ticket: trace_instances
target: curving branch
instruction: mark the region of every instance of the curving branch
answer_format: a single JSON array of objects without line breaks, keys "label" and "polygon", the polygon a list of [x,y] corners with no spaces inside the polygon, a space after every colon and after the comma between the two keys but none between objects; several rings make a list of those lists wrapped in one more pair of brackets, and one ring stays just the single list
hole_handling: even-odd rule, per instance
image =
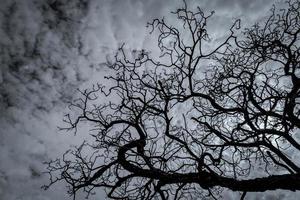
[{"label": "curving branch", "polygon": [[[260,192],[279,189],[295,191],[300,189],[300,164],[297,160],[300,148],[299,140],[300,116],[300,53],[299,44],[300,22],[300,1],[287,1],[287,8],[278,10],[274,7],[266,21],[244,30],[240,36],[236,33],[240,26],[240,20],[235,21],[223,41],[212,49],[205,48],[210,41],[207,23],[214,13],[206,14],[199,7],[194,11],[189,10],[187,4],[173,13],[178,19],[182,26],[172,26],[163,19],[155,19],[147,25],[154,31],[158,31],[158,46],[161,51],[162,60],[158,61],[151,58],[150,53],[145,50],[137,51],[131,56],[126,52],[123,44],[117,52],[114,61],[107,63],[108,67],[115,71],[115,75],[106,77],[115,83],[108,88],[98,84],[89,90],[81,91],[82,97],[71,104],[69,108],[79,115],[67,115],[65,121],[68,126],[62,129],[75,131],[84,123],[89,123],[93,127],[92,134],[93,142],[85,142],[79,147],[67,152],[62,158],[48,163],[51,185],[58,181],[65,180],[69,185],[69,193],[75,197],[76,192],[82,188],[89,196],[98,187],[105,188],[110,199],[188,199],[209,197],[219,199],[223,188],[242,192],[241,199],[245,198],[247,192]],[[99,103],[102,97],[109,100]],[[206,72],[200,72],[205,67]]]}]

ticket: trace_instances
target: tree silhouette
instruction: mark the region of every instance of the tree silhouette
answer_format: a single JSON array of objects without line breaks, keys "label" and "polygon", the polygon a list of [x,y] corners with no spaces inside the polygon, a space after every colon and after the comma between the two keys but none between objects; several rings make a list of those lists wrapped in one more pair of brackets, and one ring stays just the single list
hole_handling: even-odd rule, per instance
[{"label": "tree silhouette", "polygon": [[[163,19],[155,19],[147,25],[153,30],[158,32],[158,46],[161,51],[161,57],[159,62],[152,58],[146,50],[136,51],[129,55],[122,45],[113,60],[106,65],[114,71],[116,75],[105,77],[115,84],[107,88],[99,84],[88,90],[81,91],[82,97],[71,104],[72,116],[67,115],[65,121],[69,126],[63,129],[76,131],[84,122],[93,127],[91,134],[94,139],[92,143],[85,142],[80,146],[65,153],[62,159],[58,159],[48,163],[48,168],[51,179],[50,185],[58,181],[65,180],[69,185],[69,193],[75,197],[76,192],[82,188],[89,196],[98,186],[106,189],[108,197],[114,199],[171,199],[216,198],[224,188],[234,191],[242,192],[241,198],[245,198],[246,192],[260,192],[279,189],[295,191],[300,189],[299,137],[300,119],[300,52],[299,48],[300,16],[300,1],[288,1],[285,9],[277,10],[274,6],[269,17],[261,23],[239,32],[240,20],[235,21],[222,42],[216,45],[210,41],[207,23],[213,14],[206,15],[199,7],[196,11],[189,11],[185,2],[183,7],[174,12],[182,26],[178,27],[170,25]],[[110,100],[99,104],[101,98]]]}]

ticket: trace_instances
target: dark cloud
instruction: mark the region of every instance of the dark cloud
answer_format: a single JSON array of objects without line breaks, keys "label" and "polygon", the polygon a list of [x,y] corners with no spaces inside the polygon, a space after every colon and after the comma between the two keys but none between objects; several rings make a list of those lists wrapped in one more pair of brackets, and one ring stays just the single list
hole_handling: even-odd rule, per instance
[{"label": "dark cloud", "polygon": [[[130,0],[116,0],[111,1],[99,0],[2,0],[0,11],[0,114],[0,199],[13,200],[20,199],[25,200],[67,199],[62,183],[45,192],[41,190],[40,186],[47,183],[47,176],[41,172],[45,170],[42,162],[58,156],[71,144],[79,143],[83,136],[72,137],[72,135],[58,134],[56,127],[61,124],[61,119],[68,103],[73,97],[77,88],[86,86],[90,83],[102,80],[103,74],[107,73],[102,64],[107,58],[121,43],[126,42],[129,49],[139,49],[143,48],[155,51],[156,40],[148,35],[149,30],[145,28],[146,22],[156,17],[169,16],[170,12],[176,8],[182,6],[182,0],[170,1],[150,0],[146,1]],[[199,4],[206,11],[216,10],[216,14],[211,24],[211,31],[215,38],[221,37],[230,24],[238,17],[245,19],[245,24],[250,25],[262,16],[264,16],[274,1],[221,0],[215,1],[208,0],[196,1],[187,2],[192,9]],[[176,23],[175,19],[168,19],[172,22]]]}]

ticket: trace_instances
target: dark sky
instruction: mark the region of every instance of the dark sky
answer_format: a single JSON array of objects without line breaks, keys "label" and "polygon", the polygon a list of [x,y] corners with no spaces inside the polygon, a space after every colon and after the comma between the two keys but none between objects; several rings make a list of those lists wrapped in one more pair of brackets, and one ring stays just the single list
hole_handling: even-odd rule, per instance
[{"label": "dark sky", "polygon": [[[1,0],[0,17],[0,114],[0,199],[11,200],[33,200],[68,199],[63,184],[58,184],[48,191],[44,191],[39,188],[48,182],[48,176],[42,172],[46,170],[43,162],[58,157],[71,145],[80,143],[86,136],[85,131],[75,136],[58,131],[57,126],[62,125],[62,117],[67,111],[68,102],[75,98],[77,88],[85,88],[96,82],[103,82],[103,75],[110,73],[103,65],[105,61],[117,48],[121,44],[125,41],[127,49],[150,49],[153,53],[157,52],[155,35],[150,36],[145,26],[147,21],[157,17],[170,16],[170,11],[183,5],[181,0],[146,0],[142,1],[132,0]],[[273,3],[280,5],[281,1],[263,0],[200,0],[196,1],[187,1],[190,8],[200,6],[205,12],[216,11],[211,23],[212,43],[217,42],[235,19],[241,18],[243,27],[251,25],[266,16]],[[249,195],[249,199],[296,199],[298,193],[269,192],[263,196]],[[103,199],[103,192],[99,191],[98,195],[90,199]],[[231,199],[235,197],[233,193],[229,193],[224,196],[225,199]],[[169,22],[176,23],[175,18],[169,18]]]}]

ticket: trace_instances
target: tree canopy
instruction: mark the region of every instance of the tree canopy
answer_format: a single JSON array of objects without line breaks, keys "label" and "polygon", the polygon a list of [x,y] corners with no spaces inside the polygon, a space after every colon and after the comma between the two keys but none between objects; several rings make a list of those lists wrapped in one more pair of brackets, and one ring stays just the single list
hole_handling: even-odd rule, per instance
[{"label": "tree canopy", "polygon": [[[207,14],[201,9],[189,10],[186,4],[172,13],[178,18],[177,26],[171,25],[163,19],[155,19],[147,26],[158,33],[158,46],[162,52],[159,60],[152,58],[150,52],[143,50],[136,51],[130,56],[122,45],[112,61],[107,62],[107,66],[116,73],[107,77],[114,84],[110,86],[96,84],[93,88],[81,91],[81,98],[74,101],[70,106],[72,114],[66,116],[65,121],[68,126],[62,129],[76,131],[83,123],[87,123],[92,127],[91,136],[95,142],[85,142],[80,146],[69,151],[61,158],[48,163],[51,184],[63,180],[69,184],[69,193],[74,196],[79,189],[91,194],[99,187],[105,188],[108,197],[114,199],[175,199],[218,198],[224,188],[234,191],[242,192],[241,198],[245,197],[246,193],[280,189],[293,191],[300,190],[300,75],[300,51],[299,47],[300,17],[300,1],[287,1],[285,9],[278,9],[274,6],[265,20],[246,29],[240,31],[240,19],[234,22],[219,44],[211,44],[208,22],[214,13]],[[99,104],[102,97],[111,100]]]}]

